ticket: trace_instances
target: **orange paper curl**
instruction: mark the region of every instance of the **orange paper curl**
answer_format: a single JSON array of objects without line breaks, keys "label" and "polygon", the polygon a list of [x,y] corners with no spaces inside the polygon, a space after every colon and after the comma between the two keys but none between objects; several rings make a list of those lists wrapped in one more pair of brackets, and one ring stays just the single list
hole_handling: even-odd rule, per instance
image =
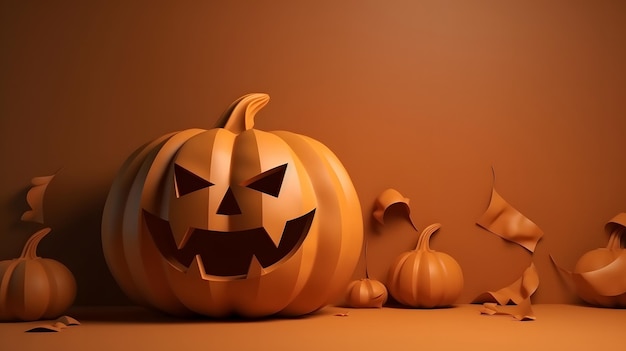
[{"label": "orange paper curl", "polygon": [[[525,270],[520,278],[511,284],[497,291],[488,291],[478,296],[472,303],[483,303],[481,309],[481,313],[490,315],[499,314],[511,315],[518,320],[533,320],[536,318],[532,309],[530,297],[537,289],[539,284],[539,280],[536,268],[532,262],[529,267]],[[512,306],[504,306],[510,303],[516,304]]]},{"label": "orange paper curl", "polygon": [[409,203],[410,199],[405,197],[398,191],[392,188],[390,188],[383,191],[376,199],[374,213],[373,211],[373,216],[379,223],[384,224],[384,217],[387,210],[393,205],[399,204],[406,212],[407,217],[414,228],[418,230],[413,221],[410,214],[410,208]]},{"label": "orange paper curl", "polygon": [[537,243],[543,235],[543,231],[534,223],[505,201],[493,187],[492,192],[491,201],[485,213],[477,220],[477,224],[487,230],[501,237],[506,240],[519,244],[531,252],[534,252]]},{"label": "orange paper curl", "polygon": [[44,220],[43,205],[43,198],[47,187],[55,175],[48,176],[33,177],[31,181],[32,186],[27,195],[27,202],[32,209],[24,212],[21,218],[22,221],[36,222],[37,223],[43,224]]},{"label": "orange paper curl", "polygon": [[484,303],[480,310],[481,314],[494,315],[509,315],[513,317],[518,320],[522,321],[535,320],[536,318],[531,306],[530,298],[523,300],[521,304],[516,305],[502,306],[495,303]]},{"label": "orange paper curl", "polygon": [[532,262],[529,267],[524,271],[521,277],[511,284],[497,291],[488,291],[480,295],[474,299],[473,303],[495,302],[501,305],[505,305],[511,302],[515,304],[521,304],[533,294],[537,290],[539,283],[539,277],[535,266]]}]

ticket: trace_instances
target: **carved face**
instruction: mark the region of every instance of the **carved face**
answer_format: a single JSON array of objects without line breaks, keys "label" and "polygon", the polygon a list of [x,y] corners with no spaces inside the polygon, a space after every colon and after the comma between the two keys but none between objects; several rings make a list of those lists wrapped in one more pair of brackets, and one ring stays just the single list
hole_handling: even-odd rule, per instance
[{"label": "carved face", "polygon": [[294,254],[306,238],[315,216],[315,203],[310,181],[300,162],[281,139],[265,132],[250,130],[237,135],[225,129],[217,129],[210,132],[199,134],[185,143],[178,152],[171,167],[169,206],[169,221],[147,211],[143,212],[146,227],[164,258],[180,271],[186,271],[193,260],[197,260],[203,279],[242,279],[247,277],[249,271],[267,273]]},{"label": "carved face", "polygon": [[335,300],[344,290],[359,259],[363,236],[360,204],[350,178],[338,159],[326,146],[308,137],[284,131],[261,131],[253,128],[255,114],[270,99],[264,94],[251,94],[243,97],[230,106],[213,130],[190,129],[165,135],[150,142],[133,153],[122,167],[112,187],[103,212],[102,236],[103,252],[113,276],[127,295],[139,303],[176,315],[195,313],[216,317],[231,315],[258,317],[278,314],[294,316],[312,312]]}]

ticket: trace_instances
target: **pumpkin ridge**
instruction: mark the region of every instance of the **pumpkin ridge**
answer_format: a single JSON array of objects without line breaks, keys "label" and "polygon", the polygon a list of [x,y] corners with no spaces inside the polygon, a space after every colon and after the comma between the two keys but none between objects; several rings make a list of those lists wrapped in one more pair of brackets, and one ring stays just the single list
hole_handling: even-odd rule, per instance
[{"label": "pumpkin ridge", "polygon": [[11,283],[11,279],[14,273],[17,266],[23,259],[15,259],[10,261],[3,261],[7,262],[7,266],[4,271],[0,271],[2,274],[2,278],[0,282],[0,320],[8,320],[16,318],[15,313],[12,308],[15,304],[9,304],[6,302],[10,299],[9,292],[9,286]]},{"label": "pumpkin ridge", "polygon": [[[337,286],[338,282],[349,281],[357,261],[351,262],[352,268],[333,271],[330,275],[321,273],[324,271],[323,265],[348,265],[346,256],[360,257],[362,246],[362,220],[360,204],[354,187],[347,176],[347,172],[336,156],[329,148],[313,138],[288,131],[272,131],[271,133],[278,136],[289,145],[297,158],[303,165],[313,187],[317,201],[317,207],[320,217],[327,217],[332,213],[336,213],[337,219],[333,224],[326,222],[320,230],[335,230],[340,227],[341,236],[331,238],[324,236],[324,243],[317,244],[335,248],[329,256],[333,258],[332,262],[326,260],[323,264],[319,264],[311,271],[311,276],[305,284],[302,294],[291,304],[285,310],[287,314],[299,314],[312,312],[312,310],[305,311],[300,306],[317,304],[321,307],[326,302],[339,295],[342,291],[338,289],[322,294],[316,293],[315,282],[321,279],[330,283],[331,286]],[[338,189],[332,197],[323,191],[325,184],[332,184],[333,189]],[[333,242],[339,240],[339,246]],[[357,240],[361,243],[356,246]]]},{"label": "pumpkin ridge", "polygon": [[[44,266],[43,258],[35,258],[37,259],[24,261],[24,277],[35,276],[38,278],[28,279],[24,279],[24,298],[23,315],[22,319],[28,319],[32,320],[39,319],[44,315],[49,307],[51,301],[49,292],[50,290],[50,281]],[[32,284],[33,281],[36,281],[40,279],[45,282],[41,285],[37,284]]]},{"label": "pumpkin ridge", "polygon": [[169,133],[154,140],[146,143],[138,148],[125,160],[120,169],[124,171],[118,173],[113,181],[112,185],[106,200],[102,216],[101,235],[102,249],[103,249],[105,261],[115,280],[120,287],[130,299],[139,303],[141,300],[139,289],[133,281],[129,266],[123,250],[119,249],[123,247],[123,239],[120,234],[123,230],[123,220],[125,213],[123,210],[128,200],[128,193],[131,188],[144,160],[150,155],[156,145],[162,146],[168,139],[176,133]]}]

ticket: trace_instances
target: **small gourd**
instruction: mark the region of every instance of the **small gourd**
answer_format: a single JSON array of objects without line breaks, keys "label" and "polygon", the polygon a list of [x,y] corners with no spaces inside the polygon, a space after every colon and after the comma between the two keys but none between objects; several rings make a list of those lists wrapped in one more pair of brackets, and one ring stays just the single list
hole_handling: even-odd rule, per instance
[{"label": "small gourd", "polygon": [[45,228],[33,234],[27,241],[19,258],[0,261],[0,321],[30,321],[42,319],[53,319],[58,317],[73,303],[76,293],[76,283],[72,274],[66,266],[56,260],[38,257],[36,253],[37,247],[42,238],[50,232],[51,228]]},{"label": "small gourd", "polygon": [[426,308],[444,307],[451,305],[458,299],[463,287],[463,276],[461,268],[457,262],[447,254],[430,249],[429,244],[430,238],[441,226],[438,222],[424,229],[419,237],[416,249],[412,251],[401,254],[390,267],[387,286],[391,295],[401,304],[413,307]]}]

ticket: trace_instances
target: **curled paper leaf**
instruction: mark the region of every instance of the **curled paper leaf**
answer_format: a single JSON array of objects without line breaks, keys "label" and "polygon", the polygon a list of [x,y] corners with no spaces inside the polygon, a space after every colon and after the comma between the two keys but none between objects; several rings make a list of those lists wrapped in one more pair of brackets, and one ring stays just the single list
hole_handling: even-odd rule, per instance
[{"label": "curled paper leaf", "polygon": [[27,202],[32,209],[25,211],[21,217],[21,220],[24,221],[35,222],[43,224],[44,213],[43,212],[43,197],[46,189],[48,185],[55,175],[46,176],[36,177],[32,178],[31,182],[32,186],[27,195]]},{"label": "curled paper leaf", "polygon": [[605,226],[605,230],[609,235],[609,240],[606,247],[593,250],[586,253],[578,260],[573,272],[568,271],[557,264],[554,258],[550,256],[556,267],[567,277],[571,280],[579,297],[590,304],[607,307],[626,307],[626,249],[621,248],[621,241],[626,232],[626,213],[621,213],[609,221]]},{"label": "curled paper leaf", "polygon": [[25,332],[33,333],[48,332],[59,332],[63,329],[67,327],[65,324],[59,322],[54,324],[49,324],[39,325],[30,329],[26,330]]},{"label": "curled paper leaf", "polygon": [[477,220],[477,224],[487,230],[501,237],[506,240],[519,244],[531,252],[533,252],[538,242],[543,235],[543,231],[534,223],[505,201],[493,187],[490,203],[484,214]]},{"label": "curled paper leaf", "polygon": [[527,298],[517,305],[509,305],[505,306],[499,305],[495,303],[484,303],[481,308],[480,311],[481,314],[494,315],[509,315],[520,321],[536,320],[536,317],[531,307],[530,298]]},{"label": "curled paper leaf", "polygon": [[80,325],[80,322],[74,318],[66,315],[65,315],[56,319],[56,322],[60,322],[66,325],[67,326],[73,326]]},{"label": "curled paper leaf", "polygon": [[488,291],[480,295],[474,299],[473,303],[482,303],[495,302],[501,305],[505,305],[511,302],[515,304],[520,304],[527,300],[537,290],[539,283],[539,278],[536,268],[532,262],[531,264],[523,273],[521,277],[511,284],[497,291]]},{"label": "curled paper leaf", "polygon": [[413,221],[410,214],[410,208],[409,203],[410,199],[405,197],[399,192],[394,189],[390,188],[385,190],[376,198],[375,207],[373,214],[373,216],[379,223],[384,224],[384,218],[385,214],[389,207],[396,204],[400,204],[405,210],[408,218],[412,226],[417,230],[418,230]]},{"label": "curled paper leaf", "polygon": [[45,324],[39,325],[25,331],[26,332],[59,332],[68,327],[73,326],[80,325],[79,321],[69,316],[65,315],[58,318],[53,322],[49,324]]}]

